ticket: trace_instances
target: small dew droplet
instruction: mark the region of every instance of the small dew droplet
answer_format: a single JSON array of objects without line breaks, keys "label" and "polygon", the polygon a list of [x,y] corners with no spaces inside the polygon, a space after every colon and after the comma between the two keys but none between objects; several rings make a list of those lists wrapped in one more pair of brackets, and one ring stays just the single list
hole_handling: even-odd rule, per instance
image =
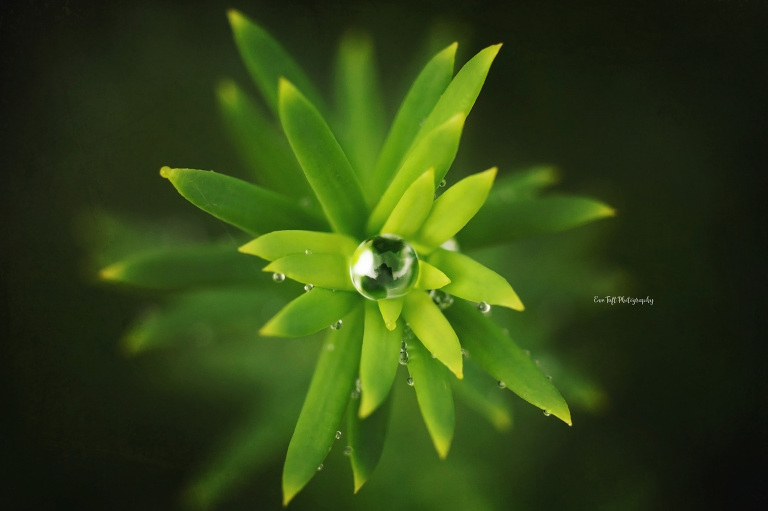
[{"label": "small dew droplet", "polygon": [[463,358],[468,359],[469,357],[469,353],[466,349],[462,348],[461,350],[462,356]]},{"label": "small dew droplet", "polygon": [[478,304],[478,310],[483,313],[486,314],[491,311],[491,305],[484,301],[483,301]]},{"label": "small dew droplet", "polygon": [[400,351],[402,352],[407,351],[408,345],[406,341],[404,340],[402,340],[401,343],[401,347]]},{"label": "small dew droplet", "polygon": [[307,291],[311,291],[314,287],[314,285],[310,283],[306,284],[305,283],[304,290]]},{"label": "small dew droplet", "polygon": [[335,330],[339,330],[341,329],[343,325],[343,321],[341,319],[336,322],[337,323],[332,324],[330,328]]},{"label": "small dew droplet", "polygon": [[431,358],[435,359],[437,358],[436,354],[432,353],[431,354]]},{"label": "small dew droplet", "polygon": [[340,439],[342,435],[342,432],[340,431],[336,431],[335,436],[336,439]]},{"label": "small dew droplet", "polygon": [[506,388],[506,386],[505,382],[499,380],[497,384],[500,389],[502,389]]},{"label": "small dew droplet", "polygon": [[329,344],[326,346],[326,350],[329,351],[333,351],[335,349],[335,345],[333,344]]},{"label": "small dew droplet", "polygon": [[324,463],[323,465],[322,463],[318,465],[317,470],[319,472],[323,470],[324,466]]},{"label": "small dew droplet", "polygon": [[402,365],[407,365],[408,363],[409,357],[407,351],[402,350],[400,353],[399,360],[399,364]]},{"label": "small dew droplet", "polygon": [[551,414],[551,412],[546,410],[542,413],[546,416],[550,416]]},{"label": "small dew droplet", "polygon": [[343,453],[344,453],[345,456],[349,456],[352,454],[353,450],[352,446],[346,446]]},{"label": "small dew droplet", "polygon": [[525,353],[525,355],[530,356],[530,350],[525,349],[525,350],[522,351]]},{"label": "small dew droplet", "polygon": [[550,375],[546,375],[547,379],[550,381],[552,381],[552,376]]},{"label": "small dew droplet", "polygon": [[281,273],[276,273],[278,272],[274,273],[273,273],[272,277],[274,282],[281,283],[285,280],[285,275]]},{"label": "small dew droplet", "polygon": [[414,381],[412,377],[408,377],[406,381],[409,386],[413,386],[414,385]]},{"label": "small dew droplet", "polygon": [[445,187],[447,183],[448,182],[444,179],[443,178],[439,184],[439,187]]},{"label": "small dew droplet", "polygon": [[308,249],[306,249],[304,253],[306,254],[304,255],[311,255],[312,253],[312,251]]}]

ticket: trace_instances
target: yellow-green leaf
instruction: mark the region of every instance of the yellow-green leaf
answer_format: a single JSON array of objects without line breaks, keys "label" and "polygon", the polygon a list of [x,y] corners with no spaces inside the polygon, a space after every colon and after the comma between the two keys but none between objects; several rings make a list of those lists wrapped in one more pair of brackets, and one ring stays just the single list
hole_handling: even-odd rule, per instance
[{"label": "yellow-green leaf", "polygon": [[358,306],[343,318],[343,328],[329,332],[323,345],[311,383],[295,429],[289,445],[283,472],[283,502],[286,506],[317,472],[317,468],[325,458],[336,438],[336,432],[348,403],[353,389],[359,365],[361,345],[363,333],[363,312],[358,301]]},{"label": "yellow-green leaf", "polygon": [[370,235],[378,233],[405,192],[415,180],[430,168],[434,169],[435,183],[433,189],[438,185],[450,167],[456,155],[465,119],[464,114],[457,114],[427,134],[409,150],[396,174],[372,212],[365,231]]},{"label": "yellow-green leaf", "polygon": [[469,257],[461,253],[438,248],[429,256],[429,261],[447,275],[451,282],[441,290],[458,297],[477,302],[486,302],[493,305],[499,305],[522,311],[524,307],[517,294],[505,278]]},{"label": "yellow-green leaf", "polygon": [[413,332],[427,349],[433,354],[460,379],[462,378],[462,361],[461,346],[458,338],[451,325],[440,310],[425,291],[412,291],[405,298],[402,314]]},{"label": "yellow-green leaf", "polygon": [[383,446],[386,438],[389,420],[391,414],[392,398],[388,397],[370,416],[364,418],[356,413],[353,400],[350,404],[347,420],[347,443],[351,449],[349,456],[354,478],[354,492],[357,493],[377,466],[383,450]]},{"label": "yellow-green leaf", "polygon": [[312,212],[301,207],[298,202],[277,193],[229,176],[215,172],[191,169],[171,168],[166,166],[161,169],[160,174],[171,181],[180,194],[196,206],[212,215],[249,233],[255,234],[277,230],[305,228],[324,230],[326,225],[325,221]]},{"label": "yellow-green leaf", "polygon": [[329,327],[334,324],[354,307],[356,303],[359,303],[360,297],[357,293],[339,292],[318,288],[304,293],[289,303],[265,324],[259,331],[260,335],[279,337],[298,337],[312,334]]},{"label": "yellow-green leaf", "polygon": [[466,302],[457,301],[452,306],[444,311],[460,338],[463,346],[469,352],[471,357],[490,374],[523,399],[571,425],[571,416],[567,405],[557,389],[531,358],[529,354],[517,346],[503,331],[497,324]]},{"label": "yellow-green leaf", "polygon": [[400,199],[382,228],[381,232],[387,234],[394,234],[406,239],[412,237],[427,217],[432,206],[435,188],[434,169],[430,168],[410,185]]},{"label": "yellow-green leaf", "polygon": [[317,254],[339,254],[350,258],[359,244],[354,239],[341,234],[310,231],[293,230],[291,231],[274,231],[261,236],[238,248],[240,252],[257,256],[267,260],[272,261],[289,255],[310,253]]},{"label": "yellow-green leaf", "polygon": [[452,441],[455,425],[454,404],[447,370],[439,361],[434,359],[418,340],[412,339],[408,344],[408,370],[413,382],[420,410],[439,457],[444,459],[447,455]]},{"label": "yellow-green leaf", "polygon": [[419,260],[419,279],[415,288],[424,290],[439,289],[451,283],[451,279],[442,271],[426,261]]},{"label": "yellow-green leaf", "polygon": [[310,254],[301,253],[286,256],[276,260],[266,266],[263,270],[267,272],[281,273],[293,280],[321,288],[345,291],[355,291],[350,278],[347,257],[339,254],[310,253]]},{"label": "yellow-green leaf", "polygon": [[450,82],[452,76],[457,43],[453,43],[433,57],[422,70],[407,93],[396,115],[378,158],[372,179],[370,189],[381,194],[392,179],[395,172],[399,169],[404,157],[411,146],[422,122],[430,113]]},{"label": "yellow-green leaf", "polygon": [[451,238],[464,227],[477,212],[485,201],[492,186],[497,171],[495,167],[485,171],[465,178],[449,188],[435,201],[429,215],[417,236],[417,242],[429,248],[435,248]]},{"label": "yellow-green leaf", "polygon": [[380,311],[386,327],[389,330],[394,330],[397,325],[397,321],[402,311],[404,300],[402,296],[397,298],[383,299],[377,301]]},{"label": "yellow-green leaf", "polygon": [[362,390],[362,397],[358,413],[361,419],[369,416],[384,400],[389,392],[397,370],[402,329],[398,326],[391,330],[386,327],[376,302],[365,300],[365,324],[363,338],[363,348],[360,366],[360,375]]},{"label": "yellow-green leaf", "polygon": [[327,124],[319,112],[302,94],[295,86],[285,79],[281,79],[279,86],[279,109],[280,119],[290,144],[329,222],[335,231],[361,238],[368,212],[360,183],[347,158]]}]

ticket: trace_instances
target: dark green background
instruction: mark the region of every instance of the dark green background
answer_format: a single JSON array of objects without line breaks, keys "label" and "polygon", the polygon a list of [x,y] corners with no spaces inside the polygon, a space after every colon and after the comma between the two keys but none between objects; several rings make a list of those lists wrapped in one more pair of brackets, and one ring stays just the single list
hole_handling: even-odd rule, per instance
[{"label": "dark green background", "polygon": [[[421,2],[406,8],[404,2],[209,2],[205,3],[113,2],[107,8],[73,0],[15,3],[0,8],[2,47],[2,271],[4,286],[2,360],[2,466],[0,473],[0,507],[7,509],[172,509],[191,470],[203,460],[210,442],[243,405],[241,395],[217,401],[154,391],[142,377],[142,366],[120,356],[116,342],[145,299],[93,285],[84,271],[85,251],[77,218],[106,210],[149,218],[203,218],[157,176],[161,165],[235,171],[241,169],[219,124],[212,92],[217,79],[226,75],[248,84],[229,32],[224,10],[232,4],[270,29],[314,76],[326,81],[334,44],[343,29],[356,23],[376,36],[386,88],[399,91],[403,56],[410,53],[432,19],[452,21],[466,37],[459,60],[492,43],[505,42],[468,124],[459,161],[474,172],[496,164],[513,168],[546,161],[564,170],[563,190],[599,196],[618,209],[604,248],[607,260],[623,267],[634,279],[633,295],[654,298],[653,307],[617,306],[574,324],[567,341],[588,346],[594,375],[608,390],[612,406],[600,416],[582,416],[566,431],[537,427],[538,413],[521,413],[517,441],[551,433],[555,445],[538,459],[522,460],[525,479],[506,481],[492,498],[503,501],[505,492],[516,492],[522,509],[754,509],[766,504],[766,379],[764,374],[765,206],[759,203],[765,189],[768,48],[766,3],[757,1],[645,2]],[[280,463],[273,470],[227,506],[251,510],[262,487],[277,495]]]}]

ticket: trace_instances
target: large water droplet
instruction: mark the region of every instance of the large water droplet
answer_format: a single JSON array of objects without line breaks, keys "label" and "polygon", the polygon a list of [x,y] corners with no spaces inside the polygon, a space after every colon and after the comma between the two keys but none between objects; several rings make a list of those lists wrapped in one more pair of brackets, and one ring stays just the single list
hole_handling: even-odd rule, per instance
[{"label": "large water droplet", "polygon": [[352,257],[350,267],[350,276],[354,286],[360,294],[369,299],[374,300],[399,297],[407,294],[415,284],[418,278],[418,257],[412,246],[399,237],[391,234],[383,234],[367,240],[360,244]]},{"label": "large water droplet", "polygon": [[286,277],[285,276],[284,274],[275,272],[277,273],[273,273],[272,277],[274,282],[280,283],[284,281]]},{"label": "large water droplet", "polygon": [[339,330],[341,329],[343,325],[343,322],[340,318],[336,323],[332,324],[330,328],[335,330]]},{"label": "large water droplet", "polygon": [[478,304],[478,310],[483,313],[485,314],[491,311],[491,305],[484,301]]},{"label": "large water droplet", "polygon": [[311,291],[314,287],[314,285],[310,283],[306,283],[308,284],[305,284],[304,289],[306,291]]},{"label": "large water droplet", "polygon": [[413,386],[414,385],[414,381],[412,377],[408,377],[406,381],[409,386]]},{"label": "large water droplet", "polygon": [[340,431],[336,431],[335,436],[336,439],[340,439],[342,435],[342,432]]}]

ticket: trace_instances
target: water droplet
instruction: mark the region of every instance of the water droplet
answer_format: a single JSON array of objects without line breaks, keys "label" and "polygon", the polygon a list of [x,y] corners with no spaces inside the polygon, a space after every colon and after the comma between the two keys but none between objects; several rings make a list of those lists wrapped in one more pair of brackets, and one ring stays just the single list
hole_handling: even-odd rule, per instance
[{"label": "water droplet", "polygon": [[349,445],[345,447],[344,452],[343,452],[345,456],[349,456],[352,454],[353,450],[352,446],[349,446]]},{"label": "water droplet", "polygon": [[437,358],[436,354],[432,353],[431,354],[431,358],[435,359]]},{"label": "water droplet", "polygon": [[506,386],[505,382],[499,380],[497,384],[500,389],[502,389],[506,388]]},{"label": "water droplet", "polygon": [[304,255],[311,255],[312,253],[312,251],[308,249],[306,249],[304,253],[306,254]]},{"label": "water droplet", "polygon": [[272,274],[273,281],[279,283],[284,282],[285,278],[286,278],[284,274],[275,272],[277,273],[275,273]]},{"label": "water droplet", "polygon": [[406,341],[404,340],[402,340],[401,343],[401,347],[400,351],[402,352],[407,351],[408,345]]},{"label": "water droplet", "polygon": [[530,350],[525,349],[525,350],[522,351],[528,356],[530,356],[531,353]]},{"label": "water droplet", "polygon": [[546,410],[542,413],[546,416],[550,416],[551,414],[551,412]]},{"label": "water droplet", "polygon": [[443,178],[439,184],[439,187],[445,187],[447,183],[448,182],[444,179]]},{"label": "water droplet", "polygon": [[418,257],[412,246],[399,237],[391,234],[383,234],[367,240],[360,244],[352,257],[350,267],[350,275],[353,285],[360,294],[369,299],[374,300],[399,297],[407,294],[415,284],[418,278]]},{"label": "water droplet", "polygon": [[355,382],[355,388],[356,392],[360,393],[362,389],[361,381],[360,378],[357,378]]},{"label": "water droplet", "polygon": [[491,305],[484,301],[483,301],[478,304],[478,310],[483,313],[486,314],[491,311]]},{"label": "water droplet", "polygon": [[317,470],[318,472],[323,470],[324,466],[325,465],[321,463],[321,464],[318,465]]},{"label": "water droplet", "polygon": [[402,365],[407,365],[408,363],[409,357],[407,351],[401,351],[400,353],[399,360],[399,364]]},{"label": "water droplet", "polygon": [[327,351],[333,351],[335,349],[335,345],[331,343],[326,346]]},{"label": "water droplet", "polygon": [[435,304],[442,310],[449,308],[454,302],[454,298],[450,294],[438,289],[434,289],[430,290],[429,294]]},{"label": "water droplet", "polygon": [[314,287],[314,285],[310,283],[306,283],[308,284],[305,284],[304,289],[306,291],[311,291]]},{"label": "water droplet", "polygon": [[341,329],[343,325],[343,321],[340,319],[335,323],[330,326],[330,328],[335,330],[339,330]]},{"label": "water droplet", "polygon": [[552,376],[550,375],[546,375],[547,379],[550,381],[552,381]]},{"label": "water droplet", "polygon": [[414,381],[412,377],[408,377],[406,381],[409,386],[413,386],[414,385]]},{"label": "water droplet", "polygon": [[469,353],[466,349],[462,348],[461,350],[462,356],[463,358],[468,359],[469,357]]},{"label": "water droplet", "polygon": [[342,435],[342,432],[340,431],[336,431],[335,436],[336,439],[340,439]]}]

